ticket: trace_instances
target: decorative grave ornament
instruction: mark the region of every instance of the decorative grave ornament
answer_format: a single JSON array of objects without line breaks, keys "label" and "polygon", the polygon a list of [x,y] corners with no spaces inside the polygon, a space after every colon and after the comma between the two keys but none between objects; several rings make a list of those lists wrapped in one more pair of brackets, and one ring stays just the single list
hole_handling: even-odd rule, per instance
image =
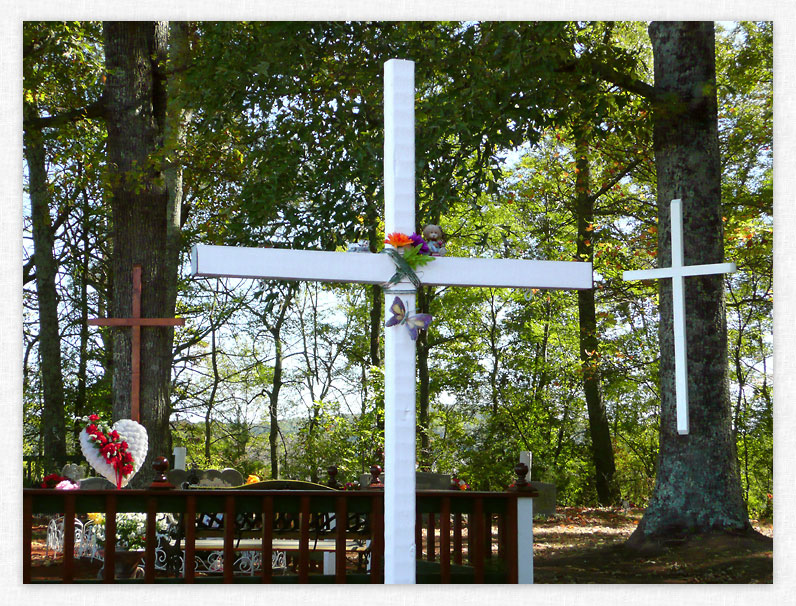
[{"label": "decorative grave ornament", "polygon": [[441,226],[430,224],[424,227],[422,235],[426,242],[432,256],[444,256],[446,252],[444,236]]},{"label": "decorative grave ornament", "polygon": [[[415,183],[414,62],[391,59],[384,66],[384,179],[386,243],[396,248],[385,248],[381,253],[355,253],[288,249],[194,245],[191,256],[191,275],[198,277],[227,277],[371,284],[381,285],[385,295],[385,321],[390,322],[416,305],[416,289],[421,286],[465,286],[506,288],[592,289],[592,264],[583,262],[475,258],[435,257],[422,253],[423,245],[412,238],[423,239],[415,233]],[[414,533],[406,531],[416,525],[416,503],[416,345],[410,330],[385,330],[385,385],[384,582],[388,584],[408,584],[416,581],[416,549]]]},{"label": "decorative grave ornament", "polygon": [[409,332],[411,338],[414,342],[417,338],[419,329],[426,330],[432,320],[432,316],[426,313],[412,314],[407,314],[406,307],[400,297],[396,296],[390,308],[390,312],[393,314],[391,318],[387,320],[386,325],[388,327],[404,325]]},{"label": "decorative grave ornament", "polygon": [[685,277],[736,272],[736,265],[732,263],[693,265],[685,266],[684,259],[682,212],[682,200],[673,199],[670,206],[671,242],[671,267],[646,270],[623,271],[623,280],[643,280],[668,278],[672,279],[673,325],[674,332],[677,429],[679,434],[684,435],[689,434],[688,391],[687,347],[685,311]]},{"label": "decorative grave ornament", "polygon": [[96,414],[88,417],[88,424],[79,435],[81,449],[88,463],[101,475],[120,488],[126,486],[142,465],[146,457],[148,446],[148,437],[146,429],[140,424],[130,419],[121,419],[109,427],[101,422]]}]

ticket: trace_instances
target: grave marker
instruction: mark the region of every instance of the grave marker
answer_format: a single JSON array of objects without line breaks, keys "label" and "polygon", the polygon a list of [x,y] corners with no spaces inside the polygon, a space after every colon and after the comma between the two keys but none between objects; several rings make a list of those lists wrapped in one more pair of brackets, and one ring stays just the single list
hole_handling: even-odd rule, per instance
[{"label": "grave marker", "polygon": [[671,239],[671,267],[646,270],[623,271],[623,280],[672,279],[673,319],[675,354],[675,373],[677,424],[678,434],[685,435],[689,433],[688,398],[687,341],[685,318],[685,277],[736,272],[736,265],[732,263],[694,265],[686,266],[684,261],[682,213],[681,199],[673,199],[670,209]]},{"label": "grave marker", "polygon": [[141,265],[134,265],[132,273],[133,282],[132,297],[132,318],[96,318],[87,320],[87,325],[118,327],[130,327],[132,331],[131,388],[131,411],[129,419],[140,422],[140,406],[139,402],[140,384],[140,348],[141,326],[158,327],[184,325],[185,321],[183,318],[141,318],[141,292],[142,288],[141,273],[142,269]]},{"label": "grave marker", "polygon": [[[416,550],[413,532],[406,530],[415,528],[415,442],[416,373],[415,342],[401,326],[385,330],[385,448],[384,547],[385,584],[409,584],[415,582]],[[244,248],[197,245],[192,250],[192,276],[222,277],[386,284],[395,272],[394,262],[385,254]],[[385,63],[385,128],[384,157],[385,233],[401,232],[408,235],[416,231],[415,216],[414,91],[414,62],[394,59]],[[479,259],[439,257],[417,272],[423,285],[564,289],[592,289],[592,263],[499,259]],[[404,277],[399,283],[384,287],[386,320],[391,316],[390,306],[395,296],[400,296],[409,314],[415,310],[415,286]]]}]

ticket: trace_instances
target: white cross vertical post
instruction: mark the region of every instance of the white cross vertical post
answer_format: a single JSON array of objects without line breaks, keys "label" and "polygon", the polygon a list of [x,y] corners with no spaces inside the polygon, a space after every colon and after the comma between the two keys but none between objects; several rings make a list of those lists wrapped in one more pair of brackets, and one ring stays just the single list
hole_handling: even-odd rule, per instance
[{"label": "white cross vertical post", "polygon": [[672,278],[672,288],[673,322],[675,354],[675,374],[677,429],[679,434],[684,435],[689,434],[687,343],[685,312],[685,278],[692,276],[731,273],[736,271],[736,265],[732,263],[709,264],[685,266],[684,259],[682,213],[682,204],[680,199],[671,200],[670,222],[671,242],[671,267],[648,270],[623,271],[623,280],[640,280]]},{"label": "white cross vertical post", "polygon": [[[386,583],[415,583],[415,435],[415,343],[401,325],[385,330],[385,545],[384,570]],[[340,282],[385,285],[396,270],[393,260],[388,255],[380,254],[198,245],[192,248],[191,271],[193,276]],[[387,233],[397,232],[409,234],[415,231],[414,137],[414,65],[411,61],[391,60],[385,64],[385,146],[384,153],[385,225]],[[417,272],[422,284],[430,286],[460,286],[553,289],[592,289],[592,264],[579,262],[439,257]],[[397,295],[402,299],[408,313],[414,311],[416,290],[410,282],[403,281],[385,289],[386,310]],[[532,565],[529,543],[519,551],[527,566]],[[521,579],[533,579],[521,573]]]},{"label": "white cross vertical post", "polygon": [[[414,584],[416,562],[414,532],[408,532],[415,524],[415,454],[416,412],[415,387],[416,350],[414,341],[406,330],[385,330],[385,469],[384,528],[385,538],[384,579],[386,584]],[[395,232],[410,234],[415,232],[414,63],[403,60],[389,60],[384,66],[384,164],[385,230],[387,234]],[[408,312],[414,310],[416,302],[415,287],[405,278],[391,289],[385,289],[385,312],[389,318],[392,297],[401,296]]]}]

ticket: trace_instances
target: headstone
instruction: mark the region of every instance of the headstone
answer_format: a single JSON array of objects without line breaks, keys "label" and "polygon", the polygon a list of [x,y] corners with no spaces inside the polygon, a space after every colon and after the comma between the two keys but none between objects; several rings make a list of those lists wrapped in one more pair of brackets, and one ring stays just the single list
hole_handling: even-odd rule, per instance
[{"label": "headstone", "polygon": [[[421,472],[417,471],[415,475],[416,479],[416,489],[435,490],[445,490],[449,489],[451,482],[451,475],[447,474],[434,473],[430,472]],[[371,478],[370,474],[360,474],[360,485],[363,489],[367,488]],[[382,483],[384,483],[385,474],[383,472],[380,476]]]},{"label": "headstone", "polygon": [[116,489],[116,486],[105,478],[101,477],[92,477],[79,480],[80,489]]},{"label": "headstone", "polygon": [[245,480],[243,476],[239,471],[232,468],[226,468],[221,471],[220,477],[223,481],[231,486],[240,486],[244,484]]},{"label": "headstone", "polygon": [[167,477],[168,481],[176,487],[183,488],[188,478],[188,472],[184,469],[172,469],[167,472]]},{"label": "headstone", "polygon": [[555,484],[530,480],[529,484],[538,492],[538,496],[533,499],[533,511],[534,515],[554,515],[556,512],[556,498],[557,490]]},{"label": "headstone", "polygon": [[228,488],[237,487],[243,485],[245,481],[241,473],[237,470],[231,468],[227,468],[221,471],[215,469],[201,470],[194,470],[174,469],[167,472],[168,481],[175,486],[182,486],[187,483],[193,471],[196,475],[199,483],[190,485],[195,488]]},{"label": "headstone", "polygon": [[86,478],[86,468],[80,465],[74,463],[70,463],[65,465],[61,471],[61,475],[70,479],[74,481],[79,481]]}]

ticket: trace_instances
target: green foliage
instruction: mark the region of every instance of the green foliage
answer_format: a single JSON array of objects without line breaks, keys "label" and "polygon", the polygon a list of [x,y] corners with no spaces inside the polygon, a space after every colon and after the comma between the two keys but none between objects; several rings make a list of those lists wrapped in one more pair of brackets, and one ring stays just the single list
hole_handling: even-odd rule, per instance
[{"label": "green foliage", "polygon": [[[621,272],[657,265],[656,187],[648,100],[603,77],[607,71],[651,83],[651,52],[643,23],[565,22],[259,22],[207,22],[190,28],[190,59],[169,102],[193,112],[184,144],[172,144],[161,158],[184,167],[183,256],[192,242],[334,250],[352,240],[382,240],[382,72],[385,59],[404,56],[416,61],[417,228],[430,221],[444,227],[448,256],[570,260],[593,257],[598,342],[588,361],[599,368],[622,498],[644,505],[652,490],[658,453],[658,313],[656,284],[624,282]],[[326,468],[335,463],[344,482],[366,472],[383,443],[384,370],[371,367],[370,287],[309,285],[294,293],[280,283],[189,279],[182,267],[177,312],[189,320],[175,335],[172,441],[188,448],[188,465],[236,469],[265,478],[269,473],[269,399],[281,370],[284,387],[279,396],[277,450],[283,476],[326,481]],[[454,473],[476,489],[503,490],[510,481],[519,450],[533,451],[533,479],[556,483],[560,505],[591,505],[597,498],[579,352],[577,300],[573,293],[490,289],[425,289],[424,296],[434,320],[427,335],[429,378],[428,452],[420,453],[434,471]],[[734,426],[745,498],[754,515],[770,515],[773,471],[772,424],[772,24],[743,22],[716,37],[726,255],[740,270],[726,279]],[[80,339],[84,318],[107,314],[112,279],[109,204],[105,196],[104,126],[100,120],[74,120],[43,129],[55,234],[68,414],[109,411],[111,354],[105,328]],[[101,25],[96,23],[26,23],[23,29],[24,113],[28,122],[92,105],[102,92]],[[38,452],[42,390],[37,358],[36,291],[25,289],[24,452]],[[594,222],[579,229],[574,201],[588,165],[588,195],[594,196]],[[292,295],[278,334],[273,331],[281,304]]]}]

